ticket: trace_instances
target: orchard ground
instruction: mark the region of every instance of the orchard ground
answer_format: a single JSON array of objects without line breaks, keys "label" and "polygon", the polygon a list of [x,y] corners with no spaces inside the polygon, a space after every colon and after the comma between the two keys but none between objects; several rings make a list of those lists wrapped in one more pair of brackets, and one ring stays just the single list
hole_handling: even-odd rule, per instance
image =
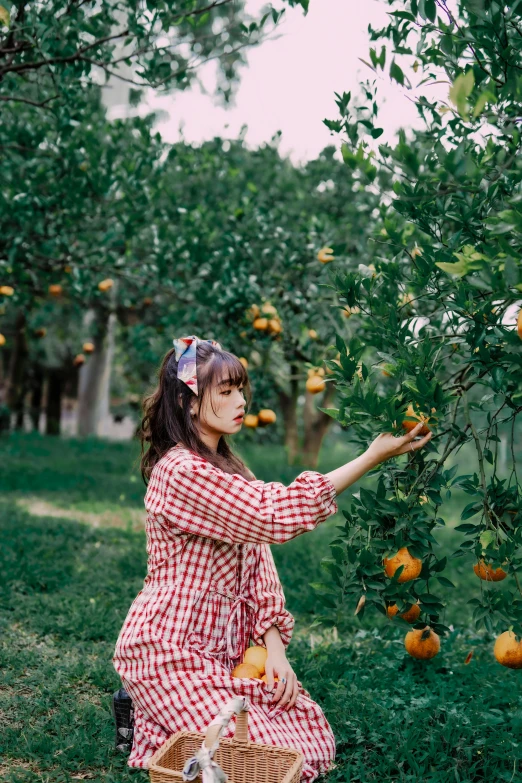
[{"label": "orchard ground", "polygon": [[[0,518],[2,529],[0,600],[0,779],[9,783],[90,780],[110,783],[148,780],[147,773],[127,768],[126,757],[114,752],[110,696],[120,684],[111,662],[115,640],[130,604],[142,585],[146,570],[143,497],[145,491],[137,468],[138,448],[135,443],[112,443],[98,439],[62,440],[27,434],[14,434],[0,441]],[[472,571],[472,559],[450,559],[447,574],[458,589],[437,589],[449,603],[443,622],[455,628],[443,641],[441,653],[428,663],[410,659],[403,648],[404,626],[369,611],[360,622],[350,606],[343,632],[312,625],[320,607],[309,582],[321,580],[320,558],[329,554],[328,544],[342,520],[341,512],[314,531],[273,549],[290,609],[296,617],[296,630],[287,654],[301,682],[324,709],[337,738],[337,765],[327,782],[462,783],[522,780],[522,709],[520,698],[522,672],[504,669],[493,658],[493,636],[473,631],[468,602],[483,586]],[[237,448],[259,479],[289,482],[304,468],[286,466],[284,450],[270,446],[257,448],[246,440]],[[448,526],[437,534],[448,556],[456,549],[461,537],[453,529],[468,498],[456,495],[443,511]],[[326,440],[318,470],[326,472],[356,456],[336,438]],[[340,510],[347,506],[355,485],[338,498]],[[469,652],[474,652],[470,664],[464,664]],[[503,589],[502,583],[485,589]],[[458,460],[468,459],[463,449]]]}]

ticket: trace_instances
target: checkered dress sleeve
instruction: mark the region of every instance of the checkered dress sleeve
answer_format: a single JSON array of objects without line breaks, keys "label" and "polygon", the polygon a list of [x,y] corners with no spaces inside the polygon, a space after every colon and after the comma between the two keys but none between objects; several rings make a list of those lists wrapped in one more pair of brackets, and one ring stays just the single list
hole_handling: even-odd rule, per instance
[{"label": "checkered dress sleeve", "polygon": [[295,621],[292,615],[285,607],[285,598],[283,590],[269,545],[264,544],[259,546],[259,558],[256,570],[251,581],[255,589],[254,600],[256,607],[252,637],[257,645],[265,645],[263,635],[273,625],[277,625],[284,647],[289,646]]},{"label": "checkered dress sleeve", "polygon": [[337,512],[336,490],[331,480],[319,472],[309,470],[302,472],[288,487],[279,482],[248,481],[239,474],[230,474],[221,470],[202,458],[194,457],[176,464],[169,461],[157,464],[149,483],[145,502],[148,510],[162,515],[168,524],[179,531],[232,543],[282,543],[313,529],[329,516]]}]

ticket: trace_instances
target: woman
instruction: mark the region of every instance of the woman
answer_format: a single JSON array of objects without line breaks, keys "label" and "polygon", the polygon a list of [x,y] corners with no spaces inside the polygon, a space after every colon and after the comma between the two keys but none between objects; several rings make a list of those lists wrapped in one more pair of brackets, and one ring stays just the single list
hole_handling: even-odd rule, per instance
[{"label": "woman", "polygon": [[[144,415],[140,430],[142,445],[142,474],[146,485],[148,572],[142,589],[132,604],[117,641],[113,662],[134,705],[134,738],[128,765],[146,769],[153,753],[177,730],[203,731],[231,695],[246,695],[250,699],[249,730],[251,742],[298,748],[305,755],[302,780],[309,783],[328,770],[335,755],[335,739],[325,715],[298,680],[285,655],[295,621],[287,609],[269,545],[284,542],[313,529],[337,510],[335,497],[381,461],[424,446],[432,434],[413,442],[423,423],[402,438],[381,433],[363,455],[325,475],[306,469],[289,485],[258,480],[230,448],[225,437],[239,431],[251,395],[247,373],[238,358],[213,341],[190,336],[176,340],[161,364],[158,387],[144,402]],[[267,685],[262,680],[233,678],[230,671],[240,662],[250,642],[267,647]],[[231,724],[222,736],[232,736]]]}]

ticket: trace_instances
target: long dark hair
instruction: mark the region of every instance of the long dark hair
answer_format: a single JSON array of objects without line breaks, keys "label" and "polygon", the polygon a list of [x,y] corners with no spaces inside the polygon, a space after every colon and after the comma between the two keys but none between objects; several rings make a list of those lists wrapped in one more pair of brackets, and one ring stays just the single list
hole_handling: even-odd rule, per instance
[{"label": "long dark hair", "polygon": [[[143,417],[136,433],[141,442],[141,473],[146,486],[154,466],[168,450],[179,443],[229,474],[239,473],[249,481],[256,477],[238,456],[233,453],[224,434],[219,440],[216,453],[201,440],[193,417],[190,412],[192,402],[196,397],[193,391],[182,381],[177,378],[178,362],[175,357],[175,349],[171,348],[165,355],[158,371],[158,385],[152,392],[144,397],[142,404]],[[198,396],[200,411],[205,398],[220,381],[227,379],[234,386],[243,385],[247,410],[251,400],[251,389],[246,369],[235,355],[208,343],[199,343],[196,347]]]}]

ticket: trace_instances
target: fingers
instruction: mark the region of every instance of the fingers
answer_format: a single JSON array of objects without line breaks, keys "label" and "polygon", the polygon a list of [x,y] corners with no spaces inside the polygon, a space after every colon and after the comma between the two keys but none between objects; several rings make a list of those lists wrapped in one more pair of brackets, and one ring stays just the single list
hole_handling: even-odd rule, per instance
[{"label": "fingers", "polygon": [[[284,678],[286,681],[283,686],[282,680],[280,684],[284,690],[283,689],[280,702],[280,706],[289,709],[295,701],[297,697],[297,678],[295,674],[291,669],[285,673]],[[276,690],[276,694],[274,697],[274,702],[278,698]]]},{"label": "fingers", "polygon": [[416,437],[417,437],[421,430],[424,425],[424,422],[420,421],[411,431],[402,436],[401,440],[406,443],[410,442]]},{"label": "fingers", "polygon": [[274,673],[273,666],[267,663],[265,667],[265,673],[267,677],[267,681],[266,685],[268,690],[271,691],[273,690],[274,682]]},{"label": "fingers", "polygon": [[409,442],[405,444],[398,453],[400,455],[407,453],[411,451],[415,451],[425,446],[432,436],[431,430],[429,433],[419,440],[412,442],[410,438]]}]

